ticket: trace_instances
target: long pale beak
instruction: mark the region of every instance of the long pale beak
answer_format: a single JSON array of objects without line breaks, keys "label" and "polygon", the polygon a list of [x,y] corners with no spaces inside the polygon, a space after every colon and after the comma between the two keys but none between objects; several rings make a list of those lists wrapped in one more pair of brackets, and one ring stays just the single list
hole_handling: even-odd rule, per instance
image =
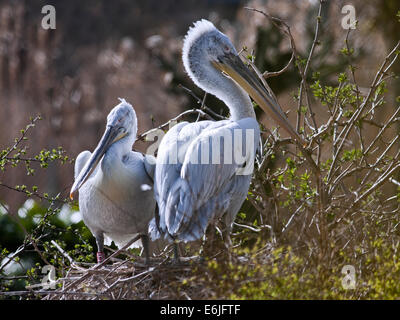
[{"label": "long pale beak", "polygon": [[243,88],[268,115],[273,118],[275,122],[286,130],[290,134],[292,138],[296,140],[304,146],[305,142],[299,135],[289,122],[287,118],[279,104],[276,100],[250,71],[242,61],[238,55],[232,54],[227,54],[219,58],[219,61],[213,61],[213,65],[219,70],[222,71],[228,75]]},{"label": "long pale beak", "polygon": [[70,197],[72,201],[75,198],[80,188],[87,180],[96,168],[102,157],[108,149],[114,142],[118,140],[124,136],[124,134],[118,135],[120,132],[118,127],[114,126],[108,125],[100,141],[91,156],[82,169],[75,181],[72,187],[70,193]]}]

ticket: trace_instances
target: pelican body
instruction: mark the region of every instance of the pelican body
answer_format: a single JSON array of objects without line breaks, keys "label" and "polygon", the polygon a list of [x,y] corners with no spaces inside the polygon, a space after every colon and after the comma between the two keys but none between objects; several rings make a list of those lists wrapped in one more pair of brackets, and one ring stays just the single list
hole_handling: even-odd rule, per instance
[{"label": "pelican body", "polygon": [[[228,37],[215,28],[211,22],[203,19],[190,28],[184,40],[182,57],[186,72],[198,87],[222,100],[230,110],[230,119],[221,121],[201,121],[194,123],[182,122],[170,129],[159,145],[155,174],[154,190],[159,209],[158,213],[150,223],[149,230],[152,239],[163,237],[184,242],[197,240],[205,234],[207,226],[215,220],[223,218],[229,234],[232,224],[246,197],[250,185],[253,168],[239,175],[240,169],[253,163],[260,135],[259,126],[249,94],[276,122],[282,126],[296,139],[301,139],[291,126],[282,110],[271,94],[265,89],[239,58],[238,54]],[[226,161],[231,153],[242,152],[247,149],[245,158],[240,161]],[[223,136],[223,148],[211,147],[210,139]],[[221,162],[200,161],[202,157],[209,160],[213,158],[219,159]],[[177,162],[172,156],[177,153]],[[241,150],[237,151],[237,146],[242,146]]]},{"label": "pelican body", "polygon": [[98,250],[97,259],[100,263],[104,258],[103,247],[105,238],[110,243],[112,239],[118,247],[123,246],[137,235],[141,235],[142,242],[138,241],[131,246],[143,246],[148,261],[148,238],[147,234],[149,221],[154,217],[155,201],[152,190],[155,158],[132,150],[132,146],[135,141],[137,132],[137,121],[135,111],[129,103],[121,98],[121,103],[112,109],[107,118],[107,128],[94,152],[84,151],[79,154],[75,163],[75,181],[71,190],[71,199],[79,192],[79,204],[84,222],[96,239]]}]

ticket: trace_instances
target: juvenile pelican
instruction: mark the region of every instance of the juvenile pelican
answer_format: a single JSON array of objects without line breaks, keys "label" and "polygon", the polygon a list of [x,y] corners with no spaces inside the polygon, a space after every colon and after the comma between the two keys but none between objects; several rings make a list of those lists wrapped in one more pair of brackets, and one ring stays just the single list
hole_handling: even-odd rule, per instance
[{"label": "juvenile pelican", "polygon": [[[213,24],[205,19],[195,23],[189,30],[184,40],[183,51],[183,62],[187,73],[197,86],[221,99],[230,109],[230,119],[221,121],[201,121],[194,123],[182,122],[170,129],[159,145],[155,174],[155,182],[154,189],[159,211],[150,223],[149,230],[152,240],[163,236],[172,240],[193,241],[203,236],[209,223],[224,217],[228,235],[237,213],[246,197],[250,184],[254,158],[260,135],[259,128],[252,103],[248,94],[279,124],[287,130],[297,141],[302,140],[291,126],[279,105],[243,63],[228,37],[215,28]],[[243,147],[241,151],[250,150],[242,161],[229,161],[232,154],[237,155],[237,146]],[[212,140],[220,135],[225,149],[213,146]],[[238,174],[241,168],[250,165],[250,169],[243,174]],[[213,156],[221,161],[212,162]],[[173,159],[176,153],[178,159]],[[241,133],[236,136],[235,131]]]},{"label": "juvenile pelican", "polygon": [[[97,258],[98,263],[104,260],[103,246],[105,235],[107,240],[113,240],[120,248],[139,233],[147,262],[149,257],[148,246],[148,226],[150,219],[154,217],[155,203],[152,187],[153,181],[155,159],[137,152],[132,151],[132,146],[135,141],[137,132],[137,120],[135,112],[131,105],[121,98],[121,103],[112,109],[108,116],[106,129],[99,143],[93,153],[86,151],[81,152],[77,158],[75,165],[75,181],[71,190],[70,196],[72,200],[79,191],[79,203],[84,222],[88,227],[96,239],[98,251]],[[141,245],[139,241],[133,244],[137,247]]]}]

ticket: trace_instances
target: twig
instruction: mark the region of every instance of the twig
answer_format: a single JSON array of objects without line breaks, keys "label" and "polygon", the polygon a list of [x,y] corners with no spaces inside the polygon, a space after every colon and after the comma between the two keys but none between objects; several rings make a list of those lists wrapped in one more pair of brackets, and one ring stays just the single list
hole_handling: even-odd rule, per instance
[{"label": "twig", "polygon": [[218,114],[211,109],[205,105],[205,99],[207,95],[207,93],[205,93],[205,96],[201,100],[193,91],[186,87],[181,84],[179,84],[178,87],[181,88],[194,98],[197,102],[197,103],[201,105],[201,107],[200,109],[205,111],[211,115],[214,119],[224,120],[228,119],[227,118],[223,116]]},{"label": "twig", "polygon": [[[367,95],[358,109],[354,113],[350,119],[346,127],[342,129],[342,130],[337,138],[338,139],[334,141],[334,145],[340,141],[340,143],[333,158],[327,177],[327,181],[329,185],[332,178],[333,169],[335,168],[339,155],[350,132],[353,128],[356,121],[358,120],[368,104],[371,97],[373,93],[376,89],[380,82],[379,80],[384,72],[387,72],[388,68],[384,69],[390,60],[390,58],[398,49],[400,45],[400,40],[386,57],[384,61],[378,71],[373,80],[369,91]],[[389,64],[392,65],[397,58],[397,54]]]},{"label": "twig", "polygon": [[85,274],[77,280],[74,281],[68,285],[60,292],[54,292],[55,296],[63,295],[63,292],[68,289],[71,289],[76,286],[90,276],[90,271],[92,271],[96,270],[100,268],[108,262],[114,257],[126,249],[133,243],[139,240],[141,236],[142,235],[137,235],[136,237],[131,240],[124,246],[112,254],[108,257],[101,263],[96,265],[87,271],[87,273]]},{"label": "twig", "polygon": [[76,262],[69,256],[67,252],[66,252],[53,240],[49,241],[59,250],[62,255],[68,259],[71,265],[76,265]]},{"label": "twig", "polygon": [[199,109],[194,108],[194,109],[184,111],[175,117],[166,122],[167,123],[162,124],[155,128],[149,130],[139,135],[138,134],[137,140],[144,140],[146,136],[152,133],[156,133],[159,130],[161,130],[167,127],[173,123],[176,122],[186,116],[190,114],[198,114],[208,120],[214,120],[213,118],[203,111]]},{"label": "twig", "polygon": [[302,88],[304,88],[306,97],[307,105],[307,106],[316,132],[318,127],[316,122],[315,115],[312,109],[308,92],[307,82],[306,81],[307,75],[312,57],[314,53],[316,45],[317,45],[321,20],[322,5],[323,1],[321,0],[320,1],[318,12],[317,20],[314,37],[310,51],[307,60],[306,65],[303,72],[301,72],[302,80],[300,86],[298,109],[302,108],[301,107],[302,101]]}]

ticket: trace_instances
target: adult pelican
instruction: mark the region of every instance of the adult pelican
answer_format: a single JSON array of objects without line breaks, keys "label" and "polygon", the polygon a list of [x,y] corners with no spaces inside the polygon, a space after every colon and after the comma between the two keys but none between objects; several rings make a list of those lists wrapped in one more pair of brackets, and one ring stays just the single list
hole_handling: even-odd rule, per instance
[{"label": "adult pelican", "polygon": [[79,204],[84,222],[96,239],[97,249],[97,263],[103,262],[105,256],[103,250],[105,236],[110,243],[112,239],[118,247],[123,246],[137,235],[141,235],[141,239],[132,246],[143,246],[147,263],[149,258],[148,239],[148,223],[154,215],[155,205],[156,205],[152,188],[155,162],[155,158],[132,151],[132,146],[135,141],[137,132],[137,119],[133,107],[122,98],[120,103],[112,109],[108,116],[106,129],[94,152],[84,151],[80,153],[75,162],[75,181],[69,194],[72,200],[79,191]]},{"label": "adult pelican", "polygon": [[[302,140],[289,123],[278,103],[243,63],[228,37],[215,28],[211,22],[203,19],[190,28],[184,40],[182,57],[186,72],[198,87],[222,100],[229,107],[230,119],[220,121],[201,121],[194,123],[182,122],[170,129],[159,145],[155,174],[154,190],[159,210],[149,227],[150,238],[155,239],[162,237],[184,242],[197,240],[203,236],[210,222],[223,218],[229,232],[236,215],[245,199],[250,185],[254,158],[260,135],[259,127],[249,95],[280,125],[286,129],[297,141]],[[238,161],[226,161],[239,153],[240,160],[243,150],[247,150],[245,158]],[[222,137],[223,148],[212,143],[215,137]],[[240,170],[250,165],[250,170],[240,173]]]}]

